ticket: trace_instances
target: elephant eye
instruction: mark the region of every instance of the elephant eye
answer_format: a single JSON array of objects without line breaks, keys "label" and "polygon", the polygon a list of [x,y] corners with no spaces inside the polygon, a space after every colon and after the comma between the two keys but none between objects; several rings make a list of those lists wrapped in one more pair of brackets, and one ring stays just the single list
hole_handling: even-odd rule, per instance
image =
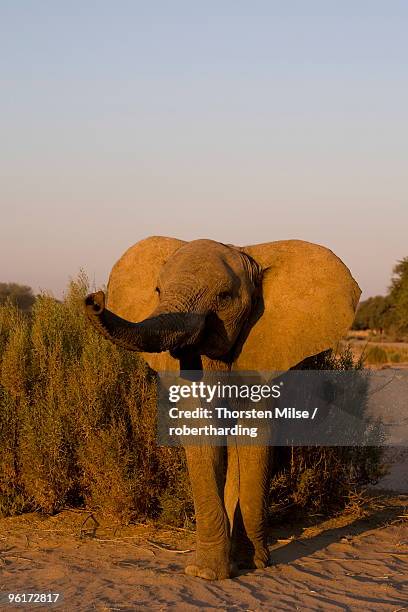
[{"label": "elephant eye", "polygon": [[157,287],[156,286],[155,291],[158,295],[160,295],[160,291],[159,287]]},{"label": "elephant eye", "polygon": [[220,305],[220,306],[224,306],[228,304],[228,303],[232,297],[231,293],[228,291],[224,291],[218,294],[218,301]]}]

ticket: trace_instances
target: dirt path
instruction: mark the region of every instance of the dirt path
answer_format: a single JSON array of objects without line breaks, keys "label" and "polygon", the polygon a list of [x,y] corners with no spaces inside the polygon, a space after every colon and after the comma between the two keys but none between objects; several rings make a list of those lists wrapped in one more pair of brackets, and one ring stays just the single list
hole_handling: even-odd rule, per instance
[{"label": "dirt path", "polygon": [[[298,527],[271,533],[271,558],[273,565],[267,569],[243,573],[239,577],[217,583],[211,583],[185,576],[182,568],[191,554],[164,551],[165,546],[182,551],[194,547],[194,534],[186,531],[172,531],[137,525],[117,530],[95,524],[91,517],[82,525],[88,514],[68,511],[47,519],[35,514],[0,520],[0,597],[4,598],[7,592],[45,592],[61,593],[62,599],[54,609],[68,611],[199,610],[308,610],[397,611],[408,610],[408,519],[408,496],[401,496],[382,502],[383,506],[363,520],[347,516],[305,528]],[[27,610],[46,609],[40,606],[26,606],[12,607],[2,602],[0,609]]]}]

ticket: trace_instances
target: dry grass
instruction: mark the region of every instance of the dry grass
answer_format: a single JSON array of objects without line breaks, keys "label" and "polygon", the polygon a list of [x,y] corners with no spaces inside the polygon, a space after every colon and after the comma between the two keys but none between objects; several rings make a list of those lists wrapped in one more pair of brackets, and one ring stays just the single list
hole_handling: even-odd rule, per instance
[{"label": "dry grass", "polygon": [[66,506],[88,505],[121,522],[127,522],[135,517],[159,515],[161,507],[161,495],[173,488],[177,489],[186,476],[181,450],[157,448],[155,441],[155,391],[154,378],[142,360],[136,355],[120,350],[94,333],[82,315],[81,303],[88,290],[88,281],[82,276],[72,283],[63,302],[59,302],[45,294],[36,300],[31,318],[24,316],[15,306],[8,304],[0,308],[0,349],[1,353],[0,428],[0,515],[11,515],[27,510],[39,510],[51,514]]},{"label": "dry grass", "polygon": [[380,336],[373,336],[367,331],[358,332],[354,331],[349,334],[347,340],[349,341],[354,353],[357,358],[361,358],[363,362],[369,365],[400,364],[408,364],[408,342],[391,342]]},{"label": "dry grass", "polygon": [[408,349],[402,347],[398,348],[391,346],[383,345],[381,346],[377,345],[369,345],[363,353],[363,358],[366,363],[372,365],[408,363]]}]

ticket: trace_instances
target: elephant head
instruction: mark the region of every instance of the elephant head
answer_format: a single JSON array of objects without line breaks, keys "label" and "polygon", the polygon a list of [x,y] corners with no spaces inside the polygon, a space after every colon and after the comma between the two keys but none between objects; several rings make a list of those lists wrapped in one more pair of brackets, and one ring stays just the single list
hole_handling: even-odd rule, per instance
[{"label": "elephant head", "polygon": [[86,313],[96,328],[114,342],[128,349],[141,352],[155,370],[199,369],[202,356],[227,363],[235,370],[287,370],[309,357],[334,346],[350,326],[360,294],[359,288],[345,265],[329,250],[324,247],[298,240],[280,241],[245,247],[227,245],[210,240],[195,240],[187,243],[173,238],[150,237],[132,246],[113,267],[108,284],[107,304],[102,291],[86,297]]}]

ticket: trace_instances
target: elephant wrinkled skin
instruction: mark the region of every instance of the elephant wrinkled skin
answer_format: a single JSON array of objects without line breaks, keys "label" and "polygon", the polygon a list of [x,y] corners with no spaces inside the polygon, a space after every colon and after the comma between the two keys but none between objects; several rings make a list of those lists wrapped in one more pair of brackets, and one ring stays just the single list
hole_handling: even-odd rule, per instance
[{"label": "elephant wrinkled skin", "polygon": [[[284,371],[294,367],[305,359],[335,346],[351,325],[361,291],[346,266],[328,248],[298,240],[279,241],[244,247],[227,245],[210,240],[183,241],[164,237],[150,237],[129,248],[114,266],[109,279],[106,304],[103,292],[89,295],[84,302],[87,316],[99,332],[120,346],[142,353],[151,367],[157,371],[202,370],[204,375],[219,371]],[[227,447],[189,446],[185,448],[195,507],[197,531],[196,560],[186,568],[186,573],[208,579],[228,578],[239,567],[265,567],[268,562],[264,517],[265,498],[268,482],[269,448],[260,446],[243,446],[231,444]]]}]

